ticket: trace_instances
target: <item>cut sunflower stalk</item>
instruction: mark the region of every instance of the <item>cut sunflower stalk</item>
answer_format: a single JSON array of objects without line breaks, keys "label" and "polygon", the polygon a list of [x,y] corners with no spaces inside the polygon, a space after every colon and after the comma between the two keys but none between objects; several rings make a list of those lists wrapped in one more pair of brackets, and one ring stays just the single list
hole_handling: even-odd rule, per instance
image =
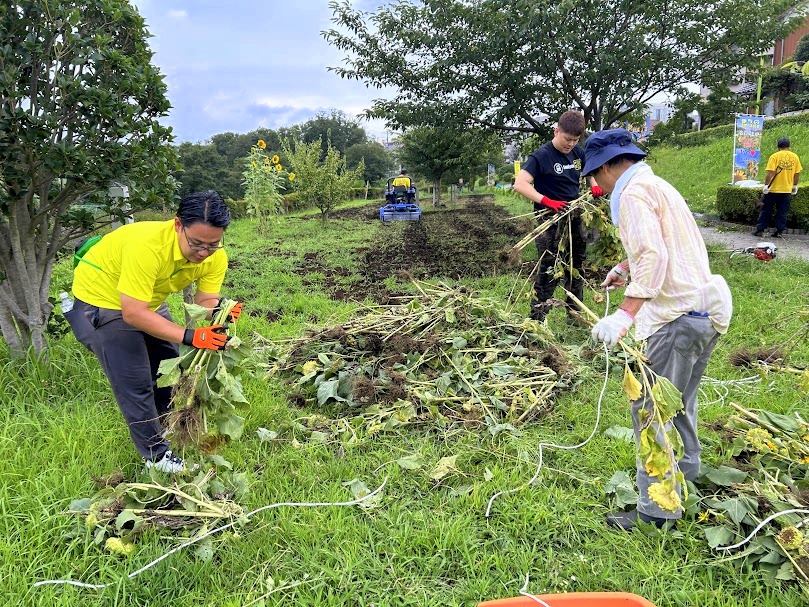
[{"label": "cut sunflower stalk", "polygon": [[[684,453],[682,439],[672,420],[683,409],[682,394],[667,378],[658,375],[650,368],[648,359],[635,347],[621,339],[618,343],[624,352],[624,368],[623,389],[629,400],[634,401],[645,395],[650,401],[650,407],[641,410],[641,427],[638,454],[648,474],[659,480],[649,486],[649,497],[665,511],[678,511],[683,503],[677,492],[677,486],[681,487],[684,499],[688,497],[684,476],[677,463]],[[565,291],[586,316],[578,316],[592,327],[601,319],[573,294]],[[637,379],[630,363],[634,364],[642,380]]]},{"label": "cut sunflower stalk", "polygon": [[243,517],[244,511],[235,500],[243,498],[247,490],[246,478],[244,474],[211,468],[201,471],[191,480],[173,479],[171,483],[165,484],[152,473],[142,481],[120,482],[114,486],[103,487],[93,497],[72,501],[68,513],[82,517],[84,529],[93,536],[94,543],[112,552],[127,556],[135,551],[134,541],[145,529],[158,528],[181,530],[195,534],[204,534],[210,526],[219,521],[233,521]]},{"label": "cut sunflower stalk", "polygon": [[[502,261],[512,264],[517,263],[523,250],[533,242],[539,236],[555,225],[569,219],[574,213],[578,212],[589,217],[604,215],[603,200],[595,198],[588,192],[578,198],[569,202],[561,211],[546,218],[540,224],[513,246],[502,251],[499,256]],[[536,216],[535,212],[527,215]],[[525,215],[519,215],[515,217],[522,217]]]},{"label": "cut sunflower stalk", "polygon": [[192,304],[185,304],[189,314],[194,321],[210,322],[223,326],[229,337],[227,348],[221,352],[207,349],[183,348],[179,357],[161,362],[157,386],[162,387],[173,386],[173,408],[167,419],[167,425],[175,440],[182,445],[193,445],[204,451],[213,451],[227,439],[238,439],[241,435],[244,419],[237,411],[246,407],[247,401],[242,391],[241,376],[252,373],[255,369],[254,351],[234,335],[235,325],[227,320],[237,301],[222,299],[215,315],[210,321],[204,320],[209,312],[207,308]]}]

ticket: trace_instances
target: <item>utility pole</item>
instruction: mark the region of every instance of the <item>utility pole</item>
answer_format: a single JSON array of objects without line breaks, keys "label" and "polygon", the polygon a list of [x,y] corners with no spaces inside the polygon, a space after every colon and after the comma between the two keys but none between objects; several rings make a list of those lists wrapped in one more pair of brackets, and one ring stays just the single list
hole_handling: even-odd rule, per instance
[{"label": "utility pole", "polygon": [[760,69],[758,77],[757,87],[756,108],[756,115],[761,115],[760,108],[761,97],[762,83],[764,63],[764,56],[763,53],[760,57]]}]

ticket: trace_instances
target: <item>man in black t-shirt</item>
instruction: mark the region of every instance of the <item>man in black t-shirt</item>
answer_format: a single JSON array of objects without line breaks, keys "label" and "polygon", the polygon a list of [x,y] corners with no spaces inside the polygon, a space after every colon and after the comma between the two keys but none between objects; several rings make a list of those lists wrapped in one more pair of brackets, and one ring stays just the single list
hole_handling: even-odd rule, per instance
[{"label": "man in black t-shirt", "polygon": [[[569,111],[562,114],[554,131],[554,138],[532,153],[524,164],[514,183],[514,190],[533,201],[538,220],[542,221],[550,215],[560,212],[570,201],[579,197],[579,190],[583,153],[578,144],[585,130],[584,116],[579,112]],[[531,304],[531,319],[543,321],[550,308],[549,303],[559,280],[553,276],[562,231],[559,225],[554,225],[536,239],[539,261],[535,282],[535,298]],[[581,234],[582,221],[580,216],[574,215],[571,219],[571,243],[568,243],[572,259],[573,273],[569,264],[565,264],[565,289],[583,300],[583,281],[581,274],[587,246]],[[602,196],[603,192],[594,180],[590,179],[591,191],[594,196]],[[566,299],[569,307],[572,302]]]}]

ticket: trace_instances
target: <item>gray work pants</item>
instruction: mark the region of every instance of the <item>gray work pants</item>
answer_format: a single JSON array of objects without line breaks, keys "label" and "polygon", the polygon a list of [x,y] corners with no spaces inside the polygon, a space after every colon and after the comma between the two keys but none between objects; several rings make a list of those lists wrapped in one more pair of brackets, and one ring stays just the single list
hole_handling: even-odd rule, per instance
[{"label": "gray work pants", "polygon": [[[171,398],[171,388],[157,388],[156,383],[157,371],[161,360],[177,357],[179,353],[178,345],[157,338],[137,329],[123,320],[121,311],[97,307],[76,299],[72,310],[65,315],[78,341],[95,354],[109,380],[118,405],[127,423],[133,443],[142,457],[152,460],[159,460],[170,446],[162,436],[160,417],[169,410]],[[155,312],[173,322],[165,302]]]},{"label": "gray work pants", "polygon": [[[684,315],[664,326],[647,339],[647,356],[655,373],[670,380],[682,394],[684,408],[672,421],[682,437],[684,453],[678,464],[686,480],[694,480],[699,476],[701,447],[697,435],[697,395],[700,382],[719,335],[708,318]],[[643,462],[637,457],[637,472],[636,481],[639,492],[638,511],[652,517],[677,519],[682,517],[682,510],[674,512],[661,509],[648,495],[648,487],[659,480],[648,475]],[[651,406],[651,398],[642,397],[632,403],[632,417],[637,451],[641,431],[640,409]],[[662,445],[660,429],[656,439]],[[678,484],[677,491],[681,497],[681,488]]]}]

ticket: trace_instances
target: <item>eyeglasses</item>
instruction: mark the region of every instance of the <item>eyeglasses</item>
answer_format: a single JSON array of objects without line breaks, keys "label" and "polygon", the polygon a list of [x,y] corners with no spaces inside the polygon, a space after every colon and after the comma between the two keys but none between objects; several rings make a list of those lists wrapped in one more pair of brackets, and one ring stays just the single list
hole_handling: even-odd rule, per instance
[{"label": "eyeglasses", "polygon": [[220,249],[224,249],[224,235],[221,244],[210,246],[193,242],[188,238],[184,225],[182,230],[188,244],[188,245],[192,250],[201,252],[202,251],[214,252]]}]

